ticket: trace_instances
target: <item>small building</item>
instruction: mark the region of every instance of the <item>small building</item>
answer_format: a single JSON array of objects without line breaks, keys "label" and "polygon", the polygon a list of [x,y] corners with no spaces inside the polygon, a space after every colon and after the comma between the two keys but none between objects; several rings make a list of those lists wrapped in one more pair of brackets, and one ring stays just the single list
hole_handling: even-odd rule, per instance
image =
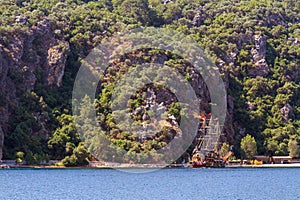
[{"label": "small building", "polygon": [[253,159],[254,160],[260,161],[264,164],[268,164],[271,163],[271,158],[268,156],[260,155],[256,155],[258,156],[254,156]]},{"label": "small building", "polygon": [[292,163],[293,160],[292,157],[288,156],[273,156],[271,157],[262,155],[258,155],[253,157],[253,160],[262,161],[264,165],[265,164],[287,164]]},{"label": "small building", "polygon": [[288,156],[274,156],[273,155],[272,160],[274,164],[287,164],[292,163],[292,157]]}]

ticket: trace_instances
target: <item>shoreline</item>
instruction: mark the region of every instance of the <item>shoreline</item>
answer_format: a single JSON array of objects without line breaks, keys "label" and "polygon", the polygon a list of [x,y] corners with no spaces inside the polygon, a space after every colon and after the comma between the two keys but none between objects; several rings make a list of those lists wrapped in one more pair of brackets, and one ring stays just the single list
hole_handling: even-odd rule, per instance
[{"label": "shoreline", "polygon": [[300,163],[292,163],[288,164],[270,164],[254,165],[229,165],[225,167],[227,168],[300,168]]},{"label": "shoreline", "polygon": [[84,166],[79,166],[69,167],[58,165],[30,165],[21,164],[9,163],[10,164],[4,163],[0,164],[0,169],[17,169],[15,168],[24,169],[151,169],[172,168],[183,168],[188,167],[187,165],[179,164],[142,164],[122,163],[97,163],[93,162],[88,165]]},{"label": "shoreline", "polygon": [[[142,164],[116,164],[112,165],[102,164],[104,165],[90,166],[85,166],[71,167],[48,165],[0,165],[0,169],[155,169],[186,168],[193,168],[187,165],[178,164],[172,165]],[[225,168],[300,168],[300,163],[292,163],[290,164],[274,164],[252,165],[226,165]]]}]

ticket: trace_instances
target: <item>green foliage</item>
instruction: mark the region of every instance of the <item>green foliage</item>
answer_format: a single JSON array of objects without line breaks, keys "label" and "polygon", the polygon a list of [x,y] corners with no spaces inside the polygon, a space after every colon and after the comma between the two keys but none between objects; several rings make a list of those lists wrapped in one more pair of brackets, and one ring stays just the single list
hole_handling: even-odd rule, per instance
[{"label": "green foliage", "polygon": [[51,137],[48,142],[48,147],[50,150],[50,154],[52,158],[58,159],[62,159],[71,153],[72,153],[72,149],[79,144],[80,140],[80,139],[79,135],[75,126],[74,120],[72,116],[63,114],[63,115],[58,117],[58,120],[60,124],[60,127],[55,131]]},{"label": "green foliage", "polygon": [[[300,53],[299,42],[300,36],[299,27],[299,6],[293,1],[287,0],[231,1],[173,0],[169,2],[157,0],[103,0],[99,1],[67,0],[63,1],[35,0],[1,0],[0,5],[0,44],[10,52],[12,43],[17,37],[28,38],[31,29],[47,16],[50,21],[54,39],[67,41],[70,45],[71,50],[68,56],[62,86],[48,86],[45,82],[47,73],[39,68],[33,73],[37,79],[33,91],[29,91],[23,84],[27,77],[17,70],[9,69],[7,75],[16,88],[17,102],[9,102],[10,117],[5,138],[5,157],[15,159],[16,152],[23,151],[28,163],[39,163],[39,155],[49,155],[53,159],[64,159],[64,165],[72,166],[84,163],[76,151],[84,152],[80,140],[80,136],[70,115],[71,108],[72,86],[82,59],[105,38],[122,31],[142,26],[160,26],[181,31],[200,44],[220,68],[220,72],[228,84],[228,93],[234,100],[232,123],[235,129],[235,134],[230,142],[238,147],[240,140],[240,130],[252,133],[256,140],[258,154],[280,155],[295,154],[292,147],[300,134],[300,93],[299,62]],[[158,50],[141,50],[124,56],[107,69],[106,79],[100,81],[99,94],[95,107],[92,100],[85,97],[80,116],[76,116],[82,133],[88,138],[95,136],[100,131],[91,127],[96,123],[89,120],[96,106],[98,122],[112,143],[133,153],[128,155],[128,160],[135,158],[141,162],[149,157],[158,158],[151,150],[157,150],[165,146],[174,136],[174,129],[164,129],[151,139],[140,140],[137,133],[128,134],[119,129],[111,112],[111,99],[116,83],[128,70],[140,63],[168,59],[164,64],[179,71],[189,82],[193,81],[188,64],[171,52],[162,52]],[[250,70],[258,70],[254,64],[252,52],[255,48],[254,35],[264,35],[266,39],[266,61],[270,71],[267,75],[259,76],[249,74]],[[32,48],[24,47],[23,63],[28,64],[47,57],[47,49],[43,49],[44,37],[39,35],[32,38]],[[168,114],[174,115],[178,123],[183,112],[178,102],[174,101],[168,104]],[[134,96],[128,103],[129,110],[133,111],[141,106],[145,106],[143,94]],[[280,109],[288,104],[292,107],[287,120],[284,120]],[[0,107],[6,106],[7,99],[0,91]],[[141,123],[144,110],[138,115],[133,117],[135,122]],[[110,150],[99,147],[106,157],[112,156]],[[24,16],[26,20],[22,22],[16,22],[17,16]],[[242,153],[251,156],[246,147]],[[145,153],[141,157],[140,152]],[[45,128],[48,132],[44,133]]]},{"label": "green foliage", "polygon": [[46,154],[39,154],[37,153],[33,154],[30,150],[25,156],[25,163],[28,165],[39,165],[43,162],[49,162],[49,156]]},{"label": "green foliage", "polygon": [[226,154],[227,156],[227,154],[230,150],[230,145],[227,143],[223,143],[220,149],[219,153],[220,157],[224,157]]},{"label": "green foliage", "polygon": [[90,155],[89,154],[83,143],[82,142],[73,150],[73,154],[69,156],[67,156],[63,159],[62,160],[63,165],[69,167],[80,166],[84,166],[88,164],[89,162],[88,158],[89,158]]},{"label": "green foliage", "polygon": [[20,151],[16,153],[16,163],[19,164],[23,162],[24,156],[24,152],[20,152]]},{"label": "green foliage", "polygon": [[257,154],[257,145],[255,139],[251,135],[247,134],[241,141],[241,149],[243,157],[248,158],[246,159],[250,159]]},{"label": "green foliage", "polygon": [[171,105],[168,111],[169,114],[172,115],[179,121],[180,117],[180,103],[178,102],[175,102],[171,103]]},{"label": "green foliage", "polygon": [[292,158],[296,158],[300,157],[300,148],[298,142],[295,140],[290,140],[288,144],[289,157],[290,155]]},{"label": "green foliage", "polygon": [[[124,0],[118,7],[118,12],[121,16],[126,17],[131,21],[128,22],[138,22],[142,24],[143,25],[150,25],[151,21],[152,23],[151,16],[152,18],[148,5],[148,1],[146,0]],[[132,19],[133,21],[130,20]]]}]

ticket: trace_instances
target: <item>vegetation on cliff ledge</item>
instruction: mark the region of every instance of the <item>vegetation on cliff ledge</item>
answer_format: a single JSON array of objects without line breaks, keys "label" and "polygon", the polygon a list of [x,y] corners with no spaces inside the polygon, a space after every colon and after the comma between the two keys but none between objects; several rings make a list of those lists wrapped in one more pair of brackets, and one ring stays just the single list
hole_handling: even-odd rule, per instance
[{"label": "vegetation on cliff ledge", "polygon": [[[88,53],[104,39],[122,31],[144,26],[164,27],[176,30],[190,36],[203,47],[218,67],[227,88],[228,98],[228,111],[222,141],[235,146],[235,156],[252,156],[253,149],[248,151],[245,147],[248,138],[256,153],[263,155],[290,155],[299,158],[300,123],[300,2],[296,0],[234,0],[169,0],[98,0],[1,0],[0,5],[0,83],[5,82],[0,88],[0,124],[5,136],[3,150],[5,159],[14,159],[17,152],[19,161],[24,158],[33,163],[48,159],[62,159],[64,164],[70,166],[85,164],[90,156],[81,142],[73,120],[71,109],[71,102],[73,83],[81,63]],[[181,58],[170,53],[143,49],[126,55],[121,59],[115,61],[108,71],[95,100],[99,123],[112,143],[127,151],[155,157],[155,151],[165,146],[176,134],[175,128],[165,128],[154,137],[142,138],[123,132],[116,126],[110,110],[110,100],[115,83],[125,71],[145,61],[150,62],[160,58],[162,63],[180,71],[190,83],[193,82],[192,67]],[[182,112],[173,93],[158,85],[149,85],[136,93],[129,102],[129,108],[135,121],[141,124],[151,118],[151,113],[139,109],[146,105],[147,92],[157,100],[151,103],[163,103],[167,113],[174,116],[178,123]],[[63,72],[53,79],[50,68],[45,63],[49,62],[50,54],[57,54],[61,61],[54,70],[53,74]],[[202,107],[202,113],[210,113],[209,97],[204,96],[208,104]],[[180,159],[187,159],[195,144],[194,143]],[[107,150],[107,157],[113,156]],[[61,82],[58,76],[63,75]]]}]

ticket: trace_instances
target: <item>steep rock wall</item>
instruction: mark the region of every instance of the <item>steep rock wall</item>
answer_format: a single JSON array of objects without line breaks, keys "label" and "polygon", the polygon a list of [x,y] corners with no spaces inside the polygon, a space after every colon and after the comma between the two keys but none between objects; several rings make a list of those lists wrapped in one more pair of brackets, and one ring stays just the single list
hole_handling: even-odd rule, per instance
[{"label": "steep rock wall", "polygon": [[[14,32],[12,35],[8,33],[0,37],[0,113],[1,111],[0,120],[0,146],[0,160],[1,158],[4,135],[9,135],[8,128],[8,122],[14,110],[18,107],[19,99],[24,93],[33,91],[37,81],[37,72],[43,77],[43,83],[45,87],[50,87],[53,85],[60,86],[64,74],[66,61],[69,48],[68,42],[57,38],[51,25],[48,19],[46,18],[29,28],[27,31]],[[32,113],[35,117],[39,113]],[[44,125],[42,121],[40,125]]]}]

